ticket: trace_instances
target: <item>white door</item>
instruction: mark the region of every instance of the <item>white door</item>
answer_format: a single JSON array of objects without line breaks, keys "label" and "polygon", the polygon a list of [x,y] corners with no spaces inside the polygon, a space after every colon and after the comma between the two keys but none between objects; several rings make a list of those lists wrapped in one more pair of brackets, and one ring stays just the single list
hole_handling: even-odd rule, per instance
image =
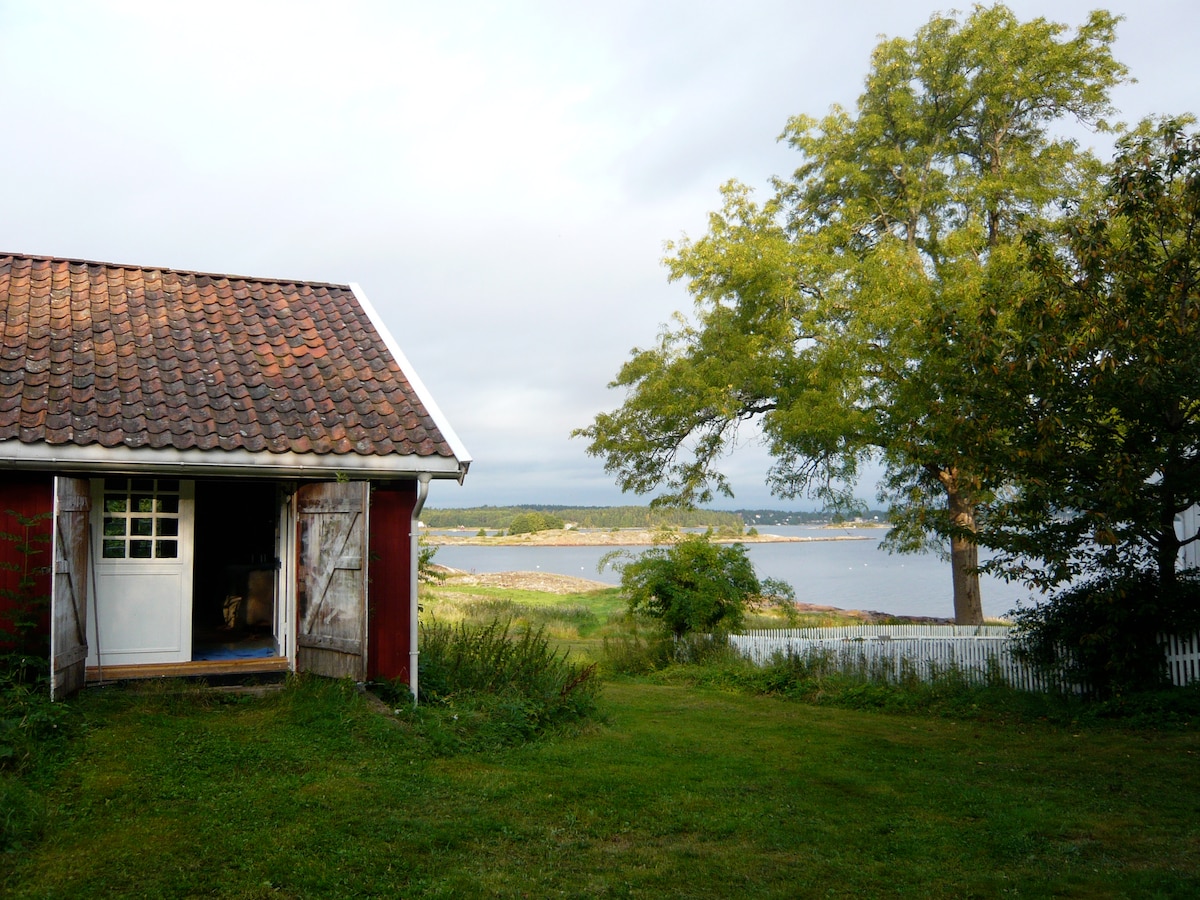
[{"label": "white door", "polygon": [[112,477],[92,480],[92,521],[94,573],[94,616],[88,616],[88,664],[105,666],[183,662],[191,659],[192,603],[192,540],[194,517],[194,482],[175,479]]}]

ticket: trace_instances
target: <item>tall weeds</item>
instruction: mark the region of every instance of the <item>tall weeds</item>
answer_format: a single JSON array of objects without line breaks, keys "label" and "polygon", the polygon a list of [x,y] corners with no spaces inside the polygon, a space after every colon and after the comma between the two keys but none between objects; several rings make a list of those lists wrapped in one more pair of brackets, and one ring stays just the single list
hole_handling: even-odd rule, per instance
[{"label": "tall weeds", "polygon": [[441,718],[443,733],[430,735],[445,751],[516,743],[532,739],[547,728],[585,719],[595,712],[599,688],[596,666],[575,664],[550,646],[544,627],[513,634],[507,621],[496,620],[484,626],[432,624],[422,625],[419,676],[422,703],[443,708],[450,716]]}]

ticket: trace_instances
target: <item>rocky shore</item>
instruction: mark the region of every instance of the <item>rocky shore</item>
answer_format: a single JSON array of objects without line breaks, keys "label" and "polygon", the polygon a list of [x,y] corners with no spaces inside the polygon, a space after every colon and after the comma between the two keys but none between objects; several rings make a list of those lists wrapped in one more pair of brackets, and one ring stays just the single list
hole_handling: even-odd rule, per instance
[{"label": "rocky shore", "polygon": [[[536,532],[531,534],[480,536],[467,530],[452,534],[441,532],[422,533],[423,540],[430,545],[465,545],[498,546],[527,545],[538,546],[646,546],[664,542],[682,536],[685,532],[668,532],[651,530],[623,529],[612,531],[562,529]],[[800,536],[788,536],[768,534],[746,535],[731,535],[714,533],[712,539],[721,543],[790,543],[867,540],[865,536],[845,534],[832,530],[828,535]]]}]

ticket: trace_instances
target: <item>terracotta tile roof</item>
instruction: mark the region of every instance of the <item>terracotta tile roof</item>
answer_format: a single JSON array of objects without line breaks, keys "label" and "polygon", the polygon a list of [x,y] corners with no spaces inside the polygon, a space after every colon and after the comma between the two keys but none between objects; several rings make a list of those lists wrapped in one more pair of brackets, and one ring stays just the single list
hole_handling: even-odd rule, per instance
[{"label": "terracotta tile roof", "polygon": [[0,255],[0,441],[42,444],[211,451],[236,450],[271,453],[454,456],[451,447],[349,286],[269,280],[39,257]]}]

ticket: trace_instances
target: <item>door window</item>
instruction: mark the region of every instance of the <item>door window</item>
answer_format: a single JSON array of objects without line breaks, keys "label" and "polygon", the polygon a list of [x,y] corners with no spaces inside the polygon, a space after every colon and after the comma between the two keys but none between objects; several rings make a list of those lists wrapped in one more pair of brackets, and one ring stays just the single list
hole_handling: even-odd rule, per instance
[{"label": "door window", "polygon": [[165,479],[110,477],[105,479],[103,497],[103,534],[102,557],[106,559],[175,559],[179,557],[180,483],[178,479]]}]

